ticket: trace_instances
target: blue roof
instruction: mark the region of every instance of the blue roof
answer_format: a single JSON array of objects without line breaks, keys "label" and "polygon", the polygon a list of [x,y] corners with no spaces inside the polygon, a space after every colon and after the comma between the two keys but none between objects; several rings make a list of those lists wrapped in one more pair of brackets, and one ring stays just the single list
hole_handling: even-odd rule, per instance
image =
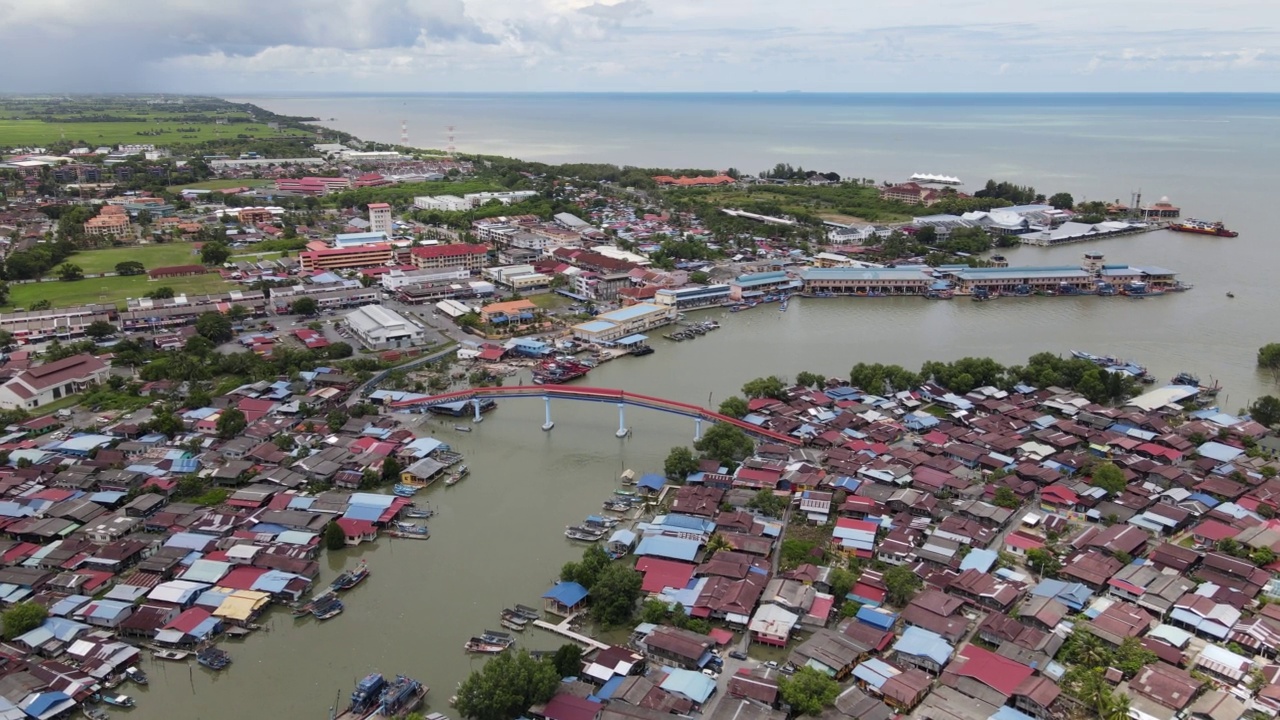
[{"label": "blue roof", "polygon": [[1005,705],[1001,707],[993,714],[987,720],[1036,720],[1032,716],[1028,715],[1013,707]]},{"label": "blue roof", "polygon": [[688,670],[677,668],[666,668],[667,675],[660,684],[661,688],[666,691],[679,694],[699,703],[705,702],[716,690],[716,680],[698,671]]},{"label": "blue roof", "polygon": [[620,339],[616,341],[616,344],[623,345],[633,345],[641,343],[648,339],[648,337],[642,334],[633,334]]},{"label": "blue roof", "polygon": [[287,584],[294,579],[303,577],[295,574],[276,570],[272,570],[260,576],[253,583],[251,589],[253,590],[275,594],[284,591]]},{"label": "blue roof", "polygon": [[950,659],[953,649],[939,634],[916,626],[908,626],[893,647],[895,651],[930,659],[940,665],[945,665]]},{"label": "blue roof", "polygon": [[655,311],[655,309],[662,310],[664,309],[653,304],[642,303],[625,307],[599,315],[599,319],[613,323],[622,323],[642,317]]},{"label": "blue roof", "polygon": [[385,511],[381,508],[364,505],[351,505],[343,515],[344,519],[362,520],[371,522],[377,521]]},{"label": "blue roof", "polygon": [[690,562],[695,559],[701,544],[696,540],[664,536],[648,536],[641,540],[635,551],[636,556],[654,556]]},{"label": "blue roof", "polygon": [[51,691],[38,694],[28,705],[24,711],[30,716],[34,718],[40,718],[58,706],[65,703],[70,703],[74,704],[74,700],[63,692],[57,691]]},{"label": "blue roof", "polygon": [[111,504],[118,502],[128,494],[128,493],[116,491],[100,491],[89,496],[89,500],[96,503]]},{"label": "blue roof", "polygon": [[884,630],[888,630],[892,628],[897,619],[897,615],[891,612],[878,608],[870,607],[865,605],[857,610],[856,619],[861,622]]},{"label": "blue roof", "polygon": [[609,538],[607,542],[611,544],[617,543],[629,546],[635,543],[637,535],[632,531],[625,528],[620,528],[613,533]]},{"label": "blue roof", "polygon": [[1230,462],[1240,455],[1244,453],[1244,450],[1221,443],[1212,441],[1201,444],[1196,451],[1202,456],[1221,462]]},{"label": "blue roof", "polygon": [[1068,583],[1060,580],[1045,579],[1030,591],[1033,596],[1055,598],[1072,609],[1081,610],[1092,596],[1092,592],[1089,588],[1078,582]]},{"label": "blue roof", "polygon": [[202,550],[217,539],[208,535],[186,532],[179,532],[169,537],[164,544],[165,547],[176,547],[189,550]]},{"label": "blue roof", "polygon": [[584,332],[602,332],[615,327],[614,323],[602,320],[594,320],[574,326],[575,328]]},{"label": "blue roof", "polygon": [[587,589],[577,582],[560,582],[547,591],[542,597],[554,600],[561,605],[568,607],[573,607],[585,600],[589,593]]},{"label": "blue roof", "polygon": [[668,527],[673,527],[703,533],[710,533],[715,531],[716,525],[714,521],[708,519],[677,513],[672,513],[654,518],[653,524]]},{"label": "blue roof", "polygon": [[978,548],[970,551],[962,560],[959,568],[962,572],[968,569],[974,569],[984,573],[988,572],[998,559],[998,552],[991,550]]},{"label": "blue roof", "polygon": [[662,475],[654,473],[649,473],[642,476],[637,483],[637,487],[654,490],[660,490],[666,483],[666,479]]},{"label": "blue roof", "polygon": [[856,666],[853,671],[853,676],[878,691],[889,678],[899,675],[902,671],[884,661],[877,658],[871,658]]},{"label": "blue roof", "polygon": [[627,678],[627,676],[619,675],[615,675],[598,690],[593,695],[600,700],[609,700],[621,685]]}]

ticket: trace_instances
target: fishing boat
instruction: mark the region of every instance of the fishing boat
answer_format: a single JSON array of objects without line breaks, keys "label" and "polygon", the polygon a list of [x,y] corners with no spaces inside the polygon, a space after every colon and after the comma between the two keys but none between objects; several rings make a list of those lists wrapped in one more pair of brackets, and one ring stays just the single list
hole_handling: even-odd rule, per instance
[{"label": "fishing boat", "polygon": [[462,432],[468,432],[466,433],[472,432],[473,429],[471,427],[462,425],[456,425],[452,427],[455,431]]},{"label": "fishing boat", "polygon": [[341,718],[367,718],[376,712],[383,692],[387,686],[387,682],[381,673],[374,672],[367,675],[357,683],[355,688],[351,694],[349,705],[342,714]]},{"label": "fishing boat", "polygon": [[1167,229],[1178,232],[1233,238],[1239,236],[1239,232],[1227,229],[1222,222],[1206,221],[1192,218],[1169,224]]},{"label": "fishing boat", "polygon": [[602,509],[611,512],[629,512],[633,507],[632,503],[620,500],[606,500],[602,505]]},{"label": "fishing boat", "polygon": [[167,649],[152,649],[152,657],[159,660],[174,661],[185,661],[191,654],[187,651]]},{"label": "fishing boat", "polygon": [[397,483],[393,488],[393,494],[400,497],[413,497],[420,489],[418,486]]},{"label": "fishing boat", "polygon": [[621,522],[618,518],[589,515],[584,520],[583,526],[590,528],[603,528],[608,529],[616,526]]},{"label": "fishing boat", "polygon": [[124,672],[125,677],[136,684],[141,685],[146,685],[150,682],[147,676],[140,668],[130,666],[126,668]]},{"label": "fishing boat", "polygon": [[532,620],[537,620],[540,616],[540,612],[538,609],[520,604],[515,604],[513,610],[520,616]]},{"label": "fishing boat", "polygon": [[613,491],[614,495],[621,497],[632,498],[637,497],[638,495],[637,491],[633,490],[623,489],[617,489]]},{"label": "fishing boat", "polygon": [[434,516],[434,511],[429,507],[422,508],[414,507],[410,507],[404,512],[406,518],[425,519]]},{"label": "fishing boat", "polygon": [[340,600],[335,598],[317,606],[312,609],[312,613],[317,620],[324,621],[335,617],[343,612],[344,606]]},{"label": "fishing boat", "polygon": [[367,578],[370,573],[368,566],[367,561],[361,560],[357,567],[351,570],[342,572],[330,585],[330,590],[339,591],[344,591],[349,590],[355,587]]},{"label": "fishing boat", "polygon": [[633,347],[629,352],[630,355],[637,357],[653,354],[655,351],[652,347],[646,344],[640,344]]},{"label": "fishing boat", "polygon": [[422,704],[423,699],[428,691],[428,687],[418,681],[403,675],[397,675],[395,679],[389,682],[383,690],[379,699],[377,717],[382,718],[403,718]]},{"label": "fishing boat", "polygon": [[532,369],[532,379],[535,384],[562,384],[586,375],[592,368],[572,358],[546,359]]},{"label": "fishing boat", "polygon": [[135,703],[132,697],[121,694],[119,695],[107,695],[101,697],[101,702],[116,707],[130,708],[135,707]]},{"label": "fishing boat", "polygon": [[427,526],[401,522],[393,522],[390,528],[390,534],[394,537],[413,539],[427,539],[429,536],[429,530]]},{"label": "fishing boat", "polygon": [[604,538],[605,530],[601,529],[597,530],[580,526],[568,526],[565,531],[565,536],[572,540],[590,542],[594,542]]},{"label": "fishing boat", "polygon": [[471,637],[464,645],[464,650],[469,653],[488,654],[497,654],[506,650],[510,646],[499,643],[487,642],[480,637]]},{"label": "fishing boat", "polygon": [[502,627],[518,632],[523,632],[527,627],[529,621],[513,616],[507,616],[505,615],[499,620]]},{"label": "fishing boat", "polygon": [[228,653],[212,645],[197,651],[197,662],[201,665],[214,670],[221,670],[232,664],[232,658]]},{"label": "fishing boat", "polygon": [[463,479],[469,474],[469,469],[467,465],[462,465],[453,473],[449,477],[445,482],[445,485],[449,487],[455,485]]},{"label": "fishing boat", "polygon": [[90,720],[110,720],[109,714],[105,711],[99,708],[86,705],[81,707],[85,716]]},{"label": "fishing boat", "polygon": [[486,629],[481,635],[481,639],[487,642],[492,642],[505,645],[509,647],[515,644],[515,638],[508,633],[498,631],[494,631]]}]

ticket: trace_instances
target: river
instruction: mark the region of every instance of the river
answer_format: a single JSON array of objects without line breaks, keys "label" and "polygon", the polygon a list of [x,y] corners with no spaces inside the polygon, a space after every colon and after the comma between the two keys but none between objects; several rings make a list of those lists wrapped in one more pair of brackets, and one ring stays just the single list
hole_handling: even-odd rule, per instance
[{"label": "river", "polygon": [[[1074,264],[1085,251],[1102,251],[1112,261],[1174,268],[1194,291],[1140,301],[1121,298],[1007,298],[987,303],[912,299],[797,299],[784,314],[775,305],[730,315],[717,310],[697,314],[720,318],[723,328],[694,341],[674,343],[655,337],[655,355],[617,360],[592,371],[587,383],[715,406],[752,377],[809,370],[837,376],[859,361],[897,363],[917,369],[924,360],[983,355],[1014,364],[1041,350],[1064,353],[1073,348],[1121,356],[1146,365],[1163,380],[1185,369],[1223,382],[1221,405],[1232,413],[1259,395],[1280,389],[1253,366],[1257,347],[1280,339],[1274,308],[1276,250],[1270,199],[1278,174],[1275,100],[1216,109],[1194,101],[1111,111],[1100,105],[1020,108],[1016,96],[997,109],[962,104],[943,119],[905,121],[875,108],[829,108],[810,98],[749,102],[816,104],[785,116],[777,107],[751,127],[759,142],[742,135],[740,162],[729,155],[734,138],[704,145],[684,137],[680,163],[670,144],[639,144],[630,133],[642,116],[602,108],[611,120],[575,137],[590,146],[590,160],[649,164],[759,167],[797,159],[785,153],[794,118],[847,132],[850,150],[836,146],[831,168],[881,177],[920,171],[1006,179],[1128,201],[1129,190],[1156,187],[1197,214],[1225,218],[1242,236],[1222,239],[1164,232],[1051,248],[1021,247],[1005,252],[1013,264]],[[466,638],[485,628],[497,629],[498,611],[511,603],[536,604],[564,562],[579,557],[582,548],[562,538],[562,528],[597,510],[624,468],[658,472],[668,448],[692,440],[692,420],[629,408],[630,439],[616,440],[617,409],[611,405],[554,402],[555,430],[542,433],[542,402],[508,399],[470,434],[454,432],[451,422],[427,426],[465,455],[473,474],[455,488],[436,487],[421,496],[438,510],[429,541],[389,540],[324,557],[322,583],[367,556],[374,574],[349,595],[346,613],[326,623],[296,620],[278,611],[266,621],[271,631],[224,644],[236,662],[220,676],[195,667],[144,662],[154,681],[148,688],[128,688],[140,705],[128,716],[141,719],[320,718],[368,670],[409,674],[430,684],[429,709],[450,713],[446,698],[478,662],[461,651]],[[384,99],[249,100],[276,111],[350,117],[344,129],[363,131]],[[585,125],[570,101],[546,99],[541,114],[559,112],[558,126],[535,114],[502,126],[506,134],[537,139]],[[524,648],[554,649],[560,640],[531,630],[519,639]],[[829,167],[803,147],[795,152],[806,165]],[[602,126],[620,140],[617,157],[604,144]],[[577,151],[541,153],[548,160],[582,159]],[[865,150],[874,132],[886,141],[875,151]],[[840,138],[828,133],[819,144],[828,148]],[[731,126],[737,128],[749,114],[734,113]],[[971,120],[981,110],[986,124]]]}]

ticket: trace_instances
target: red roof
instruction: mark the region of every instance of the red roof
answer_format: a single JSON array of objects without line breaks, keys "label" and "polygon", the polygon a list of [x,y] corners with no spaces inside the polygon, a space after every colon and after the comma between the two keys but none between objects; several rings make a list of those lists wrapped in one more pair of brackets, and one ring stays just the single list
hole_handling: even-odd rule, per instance
[{"label": "red roof", "polygon": [[250,590],[259,578],[269,570],[263,568],[248,566],[236,566],[218,581],[217,586],[238,590]]},{"label": "red roof", "polygon": [[194,607],[183,612],[167,625],[164,629],[171,629],[180,631],[184,633],[189,633],[193,631],[203,622],[211,617],[211,613],[203,608]]},{"label": "red roof", "polygon": [[658,593],[667,587],[682,589],[687,586],[696,567],[690,564],[674,561],[648,557],[643,557],[636,562],[636,570],[645,574],[641,589],[649,593]]},{"label": "red roof", "polygon": [[424,258],[455,257],[470,255],[483,255],[488,253],[488,247],[484,245],[462,243],[415,247],[411,251],[411,256]]},{"label": "red roof", "polygon": [[957,653],[958,659],[962,661],[947,668],[946,672],[977,680],[1006,696],[1010,696],[1022,681],[1033,674],[1032,668],[974,645],[969,645]]},{"label": "red roof", "polygon": [[1041,492],[1041,499],[1055,504],[1064,505],[1075,505],[1078,501],[1078,495],[1071,489],[1061,485],[1051,485],[1044,488]]},{"label": "red roof", "polygon": [[886,596],[886,591],[866,583],[862,582],[857,582],[851,590],[849,594],[877,603],[883,603]]},{"label": "red roof", "polygon": [[740,468],[734,478],[742,481],[775,484],[781,479],[781,473],[777,471],[751,468]]},{"label": "red roof", "polygon": [[734,635],[732,631],[721,628],[713,628],[708,632],[708,636],[712,638],[716,643],[718,645],[727,645],[733,641]]},{"label": "red roof", "polygon": [[1205,520],[1195,527],[1192,531],[1193,536],[1210,540],[1215,542],[1225,539],[1232,538],[1239,534],[1240,530],[1232,526],[1213,520]]},{"label": "red roof", "polygon": [[879,528],[878,524],[874,522],[865,520],[859,520],[848,518],[839,518],[836,523],[836,527],[846,529],[850,529],[876,533]]},{"label": "red roof", "polygon": [[604,706],[600,703],[565,694],[560,694],[552,698],[546,705],[542,715],[549,720],[593,720]]},{"label": "red roof", "polygon": [[1036,549],[1044,547],[1044,543],[1037,538],[1018,532],[1012,532],[1006,538],[1006,545],[1024,550]]}]

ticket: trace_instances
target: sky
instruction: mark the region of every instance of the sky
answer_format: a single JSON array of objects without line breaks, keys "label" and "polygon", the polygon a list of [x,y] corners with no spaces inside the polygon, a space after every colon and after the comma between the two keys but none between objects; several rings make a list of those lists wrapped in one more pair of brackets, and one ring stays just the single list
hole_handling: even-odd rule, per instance
[{"label": "sky", "polygon": [[637,91],[1024,92],[1280,92],[1280,0],[679,0],[110,0],[0,0],[0,92],[200,92],[238,94],[293,92]]}]

